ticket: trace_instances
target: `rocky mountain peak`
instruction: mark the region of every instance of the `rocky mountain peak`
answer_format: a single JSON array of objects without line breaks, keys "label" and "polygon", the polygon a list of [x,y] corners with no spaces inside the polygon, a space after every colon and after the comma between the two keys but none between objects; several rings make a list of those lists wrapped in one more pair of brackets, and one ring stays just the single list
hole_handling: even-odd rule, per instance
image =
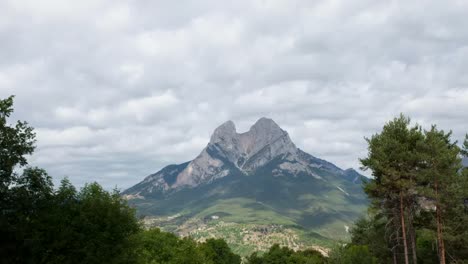
[{"label": "rocky mountain peak", "polygon": [[237,136],[236,129],[235,125],[233,121],[229,120],[221,125],[215,129],[211,137],[210,142],[211,144],[217,143],[222,141],[231,140]]},{"label": "rocky mountain peak", "polygon": [[227,121],[217,128],[215,130],[207,147],[202,154],[207,151],[215,153],[225,161],[232,163],[242,171],[251,171],[261,165],[279,155],[289,153],[294,153],[297,149],[290,139],[287,133],[283,130],[271,119],[263,117],[256,122],[247,132],[241,133],[236,132],[235,124],[231,121]]},{"label": "rocky mountain peak", "polygon": [[264,117],[262,117],[250,128],[250,132],[253,133],[258,134],[262,134],[266,136],[270,136],[284,133],[284,132],[272,119]]},{"label": "rocky mountain peak", "polygon": [[[209,145],[213,145],[215,144],[226,152],[241,152],[239,153],[229,153],[235,156],[247,156],[258,151],[282,137],[286,137],[289,139],[287,133],[283,130],[271,119],[262,117],[246,132],[237,134],[235,125],[232,121],[228,121],[216,128],[211,137]],[[291,140],[286,140],[288,144],[292,144]]]},{"label": "rocky mountain peak", "polygon": [[260,150],[266,146],[270,144],[283,137],[287,137],[287,141],[283,142],[289,145],[293,145],[293,144],[286,132],[279,127],[273,120],[268,118],[262,117],[251,127],[249,131],[240,135],[241,139],[241,143],[244,147],[245,151],[249,154],[254,153]]},{"label": "rocky mountain peak", "polygon": [[[340,169],[299,150],[292,141],[287,132],[283,130],[271,119],[263,117],[253,124],[247,132],[237,133],[234,122],[227,121],[215,129],[208,144],[195,159],[183,165],[164,170],[147,177],[144,182],[153,182],[153,188],[165,190],[178,189],[185,186],[192,187],[208,183],[228,175],[239,174],[251,175],[261,168],[273,161],[278,162],[277,167],[271,172],[273,176],[307,174],[311,175],[316,178],[321,178],[313,172],[313,168],[321,168],[342,173]],[[350,178],[355,174],[350,172]]]},{"label": "rocky mountain peak", "polygon": [[[273,177],[300,177],[304,176],[326,181],[325,177],[340,177],[339,181],[355,184],[361,182],[362,176],[353,169],[343,170],[329,162],[315,157],[297,148],[290,138],[287,132],[283,130],[271,118],[261,118],[245,132],[237,133],[234,122],[227,121],[215,129],[208,144],[197,157],[190,161],[182,164],[168,166],[156,173],[148,176],[140,183],[129,189],[124,193],[135,195],[153,195],[175,192],[182,189],[195,187],[212,183],[221,178],[229,176],[234,177],[269,175]],[[341,186],[339,190],[346,192]]]}]

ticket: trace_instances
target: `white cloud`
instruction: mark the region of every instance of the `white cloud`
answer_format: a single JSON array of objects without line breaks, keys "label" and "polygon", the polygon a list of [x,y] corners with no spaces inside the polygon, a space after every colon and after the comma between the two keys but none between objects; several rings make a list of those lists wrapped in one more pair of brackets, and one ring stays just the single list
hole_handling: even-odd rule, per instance
[{"label": "white cloud", "polygon": [[108,187],[116,185],[127,187],[167,164],[186,161],[196,156],[209,139],[210,134],[217,125],[229,119],[234,120],[240,131],[245,131],[260,116],[270,116],[288,131],[298,146],[316,156],[328,159],[342,167],[359,167],[357,158],[365,155],[366,147],[363,138],[377,132],[386,121],[404,111],[421,124],[437,123],[444,129],[453,129],[455,138],[460,139],[467,131],[468,77],[465,73],[468,66],[468,32],[465,28],[467,1],[442,2],[438,1],[412,2],[402,1],[380,2],[367,0],[353,1],[190,1],[54,1],[13,0],[0,3],[0,97],[16,94],[16,118],[28,120],[38,131],[38,150],[31,161],[35,165],[43,166],[57,178],[67,175],[77,184],[97,179]]},{"label": "white cloud", "polygon": [[112,7],[108,10],[106,10],[104,14],[98,19],[96,23],[97,27],[104,29],[102,30],[115,31],[128,29],[126,28],[131,25],[132,15],[129,7],[125,5],[121,5],[117,4],[116,6]]},{"label": "white cloud", "polygon": [[117,110],[118,113],[121,113],[121,115],[129,115],[136,118],[137,120],[141,121],[149,115],[153,114],[158,111],[162,111],[177,104],[179,100],[170,92],[172,91],[168,91],[161,95],[155,95],[147,97],[135,99],[130,100],[121,105]]}]

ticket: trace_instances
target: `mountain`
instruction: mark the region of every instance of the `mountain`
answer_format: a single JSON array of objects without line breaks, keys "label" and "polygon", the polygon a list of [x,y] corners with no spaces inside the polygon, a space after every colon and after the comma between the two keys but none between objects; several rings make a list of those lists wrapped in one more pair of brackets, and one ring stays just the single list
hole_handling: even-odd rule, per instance
[{"label": "mountain", "polygon": [[282,129],[271,119],[261,118],[246,133],[237,133],[234,123],[229,121],[216,128],[208,144],[194,160],[176,165],[170,165],[155,173],[148,176],[141,182],[123,192],[124,196],[135,206],[147,225],[159,226],[167,230],[201,239],[211,236],[228,237],[228,241],[238,253],[244,253],[269,247],[273,243],[280,243],[296,248],[314,245],[325,245],[334,239],[346,239],[348,230],[354,220],[364,212],[367,204],[361,185],[366,178],[353,169],[344,170],[327,161],[315,157],[299,149],[291,140],[287,132]]},{"label": "mountain", "polygon": [[468,157],[467,159],[466,157],[462,159],[462,164],[464,167],[468,167]]}]

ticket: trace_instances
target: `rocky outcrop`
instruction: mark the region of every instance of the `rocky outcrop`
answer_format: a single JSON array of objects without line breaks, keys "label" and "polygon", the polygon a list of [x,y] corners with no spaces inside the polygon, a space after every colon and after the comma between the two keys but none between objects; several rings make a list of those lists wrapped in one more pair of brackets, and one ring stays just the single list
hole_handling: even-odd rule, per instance
[{"label": "rocky outcrop", "polygon": [[273,120],[266,118],[261,118],[251,127],[249,131],[240,134],[236,132],[235,126],[233,122],[229,121],[223,124],[215,130],[207,147],[215,145],[219,148],[225,158],[241,170],[247,172],[252,171],[274,158],[287,153],[294,153],[297,149],[290,139],[286,131],[282,130]]},{"label": "rocky outcrop", "polygon": [[331,163],[317,158],[298,149],[291,140],[287,132],[281,129],[271,118],[260,118],[247,132],[237,133],[235,125],[232,121],[227,121],[215,129],[208,144],[195,159],[182,165],[171,165],[156,173],[145,178],[143,182],[129,189],[124,193],[137,195],[159,191],[166,192],[170,190],[174,190],[206,184],[223,177],[234,174],[247,175],[253,174],[259,169],[274,161],[276,162],[269,173],[273,176],[294,176],[306,174],[318,179],[323,178],[315,172],[316,169],[325,170],[331,173],[341,175],[353,182],[357,181],[359,174],[353,170],[342,170]]}]

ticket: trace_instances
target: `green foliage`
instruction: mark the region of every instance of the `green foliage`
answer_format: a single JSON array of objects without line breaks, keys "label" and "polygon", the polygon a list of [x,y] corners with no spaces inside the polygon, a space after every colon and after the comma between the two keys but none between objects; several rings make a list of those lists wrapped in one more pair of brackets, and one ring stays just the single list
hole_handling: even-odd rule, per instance
[{"label": "green foliage", "polygon": [[456,177],[454,182],[447,189],[446,194],[443,198],[445,219],[444,217],[444,237],[446,244],[447,252],[451,259],[459,261],[464,260],[468,260],[468,224],[468,208],[464,206],[464,200],[468,198],[468,169],[465,168],[461,174]]},{"label": "green foliage", "polygon": [[466,157],[468,157],[468,134],[466,134],[465,137],[464,144],[463,142],[463,147],[461,151],[462,154]]},{"label": "green foliage", "polygon": [[233,253],[224,240],[220,239],[210,239],[203,243],[198,243],[190,238],[180,238],[171,233],[163,232],[158,229],[150,229],[139,233],[137,240],[139,259],[139,263],[184,264],[184,263],[217,264],[241,264],[241,258]]},{"label": "green foliage", "polygon": [[27,164],[26,155],[30,154],[34,151],[35,135],[33,128],[28,126],[27,122],[17,121],[15,125],[8,124],[8,119],[13,112],[13,95],[8,98],[0,101],[0,198],[0,202],[4,202],[4,201],[8,187],[13,183],[15,177],[14,170],[15,166],[24,166]]},{"label": "green foliage", "polygon": [[31,255],[28,249],[32,248],[29,244],[35,244],[35,240],[30,239],[21,244],[17,243],[18,236],[21,237],[30,232],[30,223],[34,223],[34,217],[30,217],[31,215],[37,217],[42,207],[46,207],[47,197],[51,193],[50,184],[50,178],[46,175],[44,171],[37,169],[26,169],[20,177],[14,172],[15,168],[26,166],[27,162],[26,156],[32,153],[34,149],[35,137],[33,130],[26,122],[18,121],[14,124],[9,124],[8,119],[13,112],[13,95],[8,98],[0,101],[0,238],[0,257],[8,262],[15,262],[17,258],[17,254],[12,253],[20,252],[24,255]]},{"label": "green foliage", "polygon": [[326,259],[322,256],[320,252],[311,249],[302,251],[295,251],[286,247],[281,247],[277,244],[274,244],[269,250],[261,256],[257,253],[251,254],[246,260],[248,264],[288,264],[292,263],[299,264],[321,264],[325,263]]},{"label": "green foliage", "polygon": [[221,264],[238,264],[242,261],[239,256],[233,253],[227,244],[223,239],[208,239],[205,243],[201,244],[200,248],[204,255],[214,263]]},{"label": "green foliage", "polygon": [[[366,158],[360,160],[364,169],[370,169],[374,178],[363,187],[365,191],[372,203],[372,210],[378,214],[382,215],[386,222],[386,235],[387,245],[393,249],[393,254],[402,256],[407,264],[410,253],[409,250],[411,242],[415,243],[413,228],[415,206],[417,202],[416,191],[416,183],[420,167],[423,162],[418,147],[424,144],[424,135],[421,129],[418,125],[410,127],[410,119],[402,115],[385,124],[381,132],[372,136],[370,139],[366,139],[368,144],[368,154]],[[402,250],[404,254],[397,254],[397,250]],[[411,254],[415,258],[415,254]]]},{"label": "green foliage", "polygon": [[424,264],[439,263],[437,252],[436,234],[435,231],[423,228],[423,229],[418,230],[417,235],[417,241],[418,259],[418,263]]},{"label": "green foliage", "polygon": [[[420,152],[424,161],[424,166],[422,166],[418,177],[418,193],[431,201],[433,201],[440,213],[440,219],[441,235],[445,245],[446,251],[446,257],[450,256],[451,260],[459,260],[468,258],[468,245],[467,247],[468,227],[459,224],[468,221],[467,215],[464,211],[463,200],[468,196],[467,181],[465,172],[460,173],[461,166],[460,149],[451,139],[451,132],[446,133],[442,130],[438,130],[435,125],[430,128],[432,129],[425,132],[425,139],[424,144],[420,148]],[[438,260],[433,256],[438,252],[433,250],[435,233],[437,225],[437,219],[435,211],[428,211],[421,215],[425,221],[420,221],[420,229],[418,233],[418,249],[424,252],[426,258],[424,263],[430,263],[432,248],[432,261]],[[430,242],[431,234],[433,240]],[[429,243],[433,247],[428,247]]]},{"label": "green foliage", "polygon": [[373,135],[370,139],[366,139],[368,146],[368,155],[365,159],[360,159],[364,169],[371,169],[374,177],[374,181],[367,185],[365,189],[370,198],[383,199],[393,198],[396,193],[404,192],[406,196],[409,189],[413,188],[415,174],[417,170],[418,162],[420,162],[419,154],[417,148],[421,143],[424,138],[420,127],[416,125],[410,128],[410,119],[403,115],[384,125],[382,133]]},{"label": "green foliage", "polygon": [[142,263],[167,263],[175,258],[175,254],[178,250],[179,240],[175,235],[170,233],[162,232],[158,229],[153,229],[146,231],[142,231],[139,235],[138,241],[140,244],[140,256]]},{"label": "green foliage", "polygon": [[337,248],[332,251],[329,257],[328,264],[353,264],[357,263],[364,264],[375,264],[379,263],[376,257],[373,256],[366,245],[351,245],[346,246]]},{"label": "green foliage", "polygon": [[69,227],[76,236],[68,238],[76,245],[74,251],[76,254],[74,259],[81,263],[101,263],[105,262],[118,263],[127,263],[131,254],[132,243],[131,236],[139,231],[139,225],[135,218],[135,210],[127,206],[116,191],[110,193],[104,190],[96,182],[85,186],[77,195],[75,210],[71,210],[72,216],[72,221]]},{"label": "green foliage", "polygon": [[436,191],[439,191],[442,198],[450,198],[451,194],[443,193],[448,191],[450,187],[457,179],[458,173],[461,168],[460,150],[456,143],[451,141],[451,132],[447,133],[442,130],[438,130],[435,125],[429,130],[424,133],[425,138],[418,148],[419,153],[422,165],[419,168],[417,182],[418,194],[430,199],[438,199]]},{"label": "green foliage", "polygon": [[204,258],[200,251],[198,250],[196,242],[188,238],[181,239],[171,233],[162,232],[158,229],[150,229],[152,230],[143,231],[138,235],[139,251],[140,256],[139,263],[169,263],[173,264],[180,263],[204,263]]},{"label": "green foliage", "polygon": [[[468,197],[468,173],[467,169],[460,170],[461,166],[460,154],[468,155],[468,134],[461,150],[451,138],[451,132],[447,133],[433,125],[431,129],[423,132],[419,126],[410,127],[410,120],[402,115],[385,125],[381,133],[373,136],[367,140],[369,147],[369,154],[365,159],[361,159],[364,168],[373,170],[374,179],[365,185],[365,190],[372,202],[370,210],[374,216],[370,220],[359,220],[352,232],[352,239],[353,245],[364,245],[368,247],[370,253],[379,259],[379,263],[392,263],[392,256],[385,252],[385,247],[394,249],[395,259],[398,263],[402,254],[401,246],[402,228],[398,218],[405,219],[409,248],[413,247],[409,241],[415,241],[415,251],[413,257],[417,256],[417,263],[438,263],[439,259],[437,245],[445,245],[445,251],[451,262],[458,262],[464,259],[468,259],[468,226],[460,223],[468,222],[468,216],[463,205],[463,199]],[[437,237],[442,239],[444,243],[437,243]],[[398,201],[398,194],[402,199]]]},{"label": "green foliage", "polygon": [[2,256],[9,261],[20,262],[30,259],[34,259],[34,255],[43,247],[40,230],[44,223],[44,219],[48,217],[47,213],[53,204],[52,200],[53,196],[53,188],[50,176],[43,170],[36,168],[26,168],[21,175],[16,178],[16,183],[12,188],[8,189],[8,198],[7,202],[3,204],[7,209],[2,212]]},{"label": "green foliage", "polygon": [[368,217],[364,217],[355,222],[354,227],[350,231],[353,245],[367,246],[371,254],[379,259],[382,263],[390,262],[391,258],[391,251],[385,238],[385,228],[386,220],[380,215],[371,215]]},{"label": "green foliage", "polygon": [[139,225],[135,217],[134,210],[128,207],[116,192],[110,193],[102,189],[102,187],[95,183],[86,186],[79,192],[65,179],[58,190],[54,191],[50,178],[44,170],[27,168],[18,180],[18,184],[11,189],[11,200],[14,210],[7,214],[9,221],[9,226],[15,238],[9,241],[10,248],[9,255],[11,262],[58,263],[132,263],[135,255],[132,238],[139,230]]},{"label": "green foliage", "polygon": [[13,96],[0,101],[0,257],[3,263],[131,263],[134,258],[134,249],[131,237],[139,231],[139,225],[135,217],[135,213],[120,197],[118,192],[109,193],[95,183],[86,186],[78,193],[68,180],[63,180],[59,189],[55,191],[50,177],[45,170],[37,168],[25,168],[20,176],[14,172],[15,168],[27,165],[27,155],[32,154],[35,147],[35,135],[32,128],[25,122],[18,121],[15,125],[9,125],[7,120],[13,112]]}]

